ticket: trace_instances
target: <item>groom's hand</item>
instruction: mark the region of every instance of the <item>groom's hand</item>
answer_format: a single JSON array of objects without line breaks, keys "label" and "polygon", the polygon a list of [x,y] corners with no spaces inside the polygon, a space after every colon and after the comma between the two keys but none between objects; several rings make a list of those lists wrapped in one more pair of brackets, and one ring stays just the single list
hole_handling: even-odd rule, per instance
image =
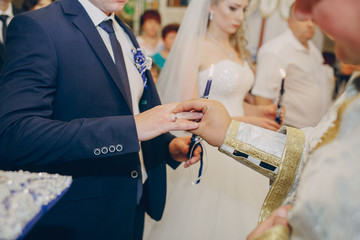
[{"label": "groom's hand", "polygon": [[193,157],[190,159],[187,158],[187,154],[189,150],[190,140],[191,142],[191,136],[187,136],[185,137],[178,137],[172,140],[169,145],[169,151],[173,159],[179,162],[185,162],[184,167],[186,168],[198,162],[200,159],[201,148],[197,147],[194,152]]},{"label": "groom's hand", "polygon": [[190,132],[200,136],[206,141],[210,144],[214,146],[219,147],[223,144],[228,129],[231,122],[231,118],[229,114],[225,108],[220,102],[212,100],[200,99],[194,99],[182,103],[177,106],[172,112],[192,112],[190,111],[198,112],[202,112],[203,116],[199,124],[199,128],[190,131]]},{"label": "groom's hand", "polygon": [[171,103],[164,105],[160,105],[139,114],[134,117],[138,137],[139,141],[144,141],[149,140],[167,132],[172,131],[179,131],[192,130],[198,128],[198,123],[194,121],[201,118],[203,113],[195,112],[173,112],[173,110],[179,103]]}]

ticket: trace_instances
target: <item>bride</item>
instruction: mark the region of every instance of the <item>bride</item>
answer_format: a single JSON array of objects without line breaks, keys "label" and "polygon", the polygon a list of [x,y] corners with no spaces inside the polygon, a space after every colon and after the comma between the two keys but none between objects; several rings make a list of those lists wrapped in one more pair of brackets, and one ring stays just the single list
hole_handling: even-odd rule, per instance
[{"label": "bride", "polygon": [[[254,82],[254,75],[247,60],[251,57],[246,50],[246,43],[243,32],[242,25],[245,10],[248,5],[248,0],[195,0],[190,2],[182,23],[174,45],[160,75],[157,87],[163,103],[182,101],[202,95],[209,76],[210,66],[214,63],[214,70],[209,98],[221,101],[234,119],[260,126],[276,131],[280,127],[274,120],[275,106],[255,106],[244,102],[245,95],[249,92]],[[256,225],[262,204],[267,193],[269,184],[266,178],[243,165],[222,154],[215,148],[204,143],[205,147],[204,161],[207,166],[203,177],[198,185],[193,186],[190,182],[195,180],[196,166],[189,169],[179,168],[175,171],[169,167],[166,205],[162,220],[158,223],[146,217],[144,240],[181,239],[245,239]]]}]

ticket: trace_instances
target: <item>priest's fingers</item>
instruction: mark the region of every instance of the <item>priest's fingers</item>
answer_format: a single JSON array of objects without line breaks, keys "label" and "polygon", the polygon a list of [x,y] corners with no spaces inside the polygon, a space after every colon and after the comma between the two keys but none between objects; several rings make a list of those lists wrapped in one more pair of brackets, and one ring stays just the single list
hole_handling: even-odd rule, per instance
[{"label": "priest's fingers", "polygon": [[201,99],[193,99],[181,103],[174,108],[173,111],[174,113],[181,112],[187,112],[191,111],[204,112],[204,110],[207,106],[209,100]]},{"label": "priest's fingers", "polygon": [[273,225],[282,225],[287,226],[288,224],[287,216],[288,212],[285,208],[278,208],[280,209],[276,210],[276,215],[275,213],[274,221]]},{"label": "priest's fingers", "polygon": [[288,211],[291,206],[285,206],[274,211],[267,219],[262,222],[255,228],[253,232],[248,235],[247,240],[250,240],[255,239],[260,236],[275,225],[282,225],[288,227],[287,214]]},{"label": "priest's fingers", "polygon": [[200,112],[177,112],[179,113],[175,113],[176,119],[178,120],[182,119],[193,120],[197,120],[202,118],[203,116],[204,115]]}]

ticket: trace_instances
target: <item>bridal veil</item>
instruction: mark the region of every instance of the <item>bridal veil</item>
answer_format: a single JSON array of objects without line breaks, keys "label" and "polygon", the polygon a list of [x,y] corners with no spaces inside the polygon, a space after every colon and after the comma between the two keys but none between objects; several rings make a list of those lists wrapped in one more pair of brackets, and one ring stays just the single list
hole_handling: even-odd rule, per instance
[{"label": "bridal veil", "polygon": [[198,95],[197,84],[197,80],[201,49],[201,43],[204,39],[207,29],[209,14],[209,7],[212,0],[191,0],[179,29],[176,39],[164,66],[161,72],[157,83],[157,87],[162,103],[164,104],[172,102],[182,101],[190,99]]}]

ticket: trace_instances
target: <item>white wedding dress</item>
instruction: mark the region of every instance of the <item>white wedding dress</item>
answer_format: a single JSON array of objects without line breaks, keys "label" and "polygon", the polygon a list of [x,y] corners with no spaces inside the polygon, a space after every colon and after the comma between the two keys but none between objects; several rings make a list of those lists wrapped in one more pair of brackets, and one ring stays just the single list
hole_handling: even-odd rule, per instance
[{"label": "white wedding dress", "polygon": [[[156,222],[146,215],[145,221],[144,240],[195,240],[244,239],[256,227],[261,207],[269,188],[269,183],[267,178],[218,151],[218,149],[209,145],[204,142],[205,149],[204,160],[205,172],[199,184],[193,186],[192,181],[196,180],[199,164],[186,169],[181,165],[175,171],[168,166],[167,173],[167,199],[163,217],[160,222]],[[243,66],[231,60],[223,60],[215,64],[212,84],[209,99],[214,99],[223,103],[232,116],[244,115],[243,102],[245,96],[254,83],[254,75],[246,61]],[[199,72],[199,97],[202,93],[209,75],[209,69]]]}]

